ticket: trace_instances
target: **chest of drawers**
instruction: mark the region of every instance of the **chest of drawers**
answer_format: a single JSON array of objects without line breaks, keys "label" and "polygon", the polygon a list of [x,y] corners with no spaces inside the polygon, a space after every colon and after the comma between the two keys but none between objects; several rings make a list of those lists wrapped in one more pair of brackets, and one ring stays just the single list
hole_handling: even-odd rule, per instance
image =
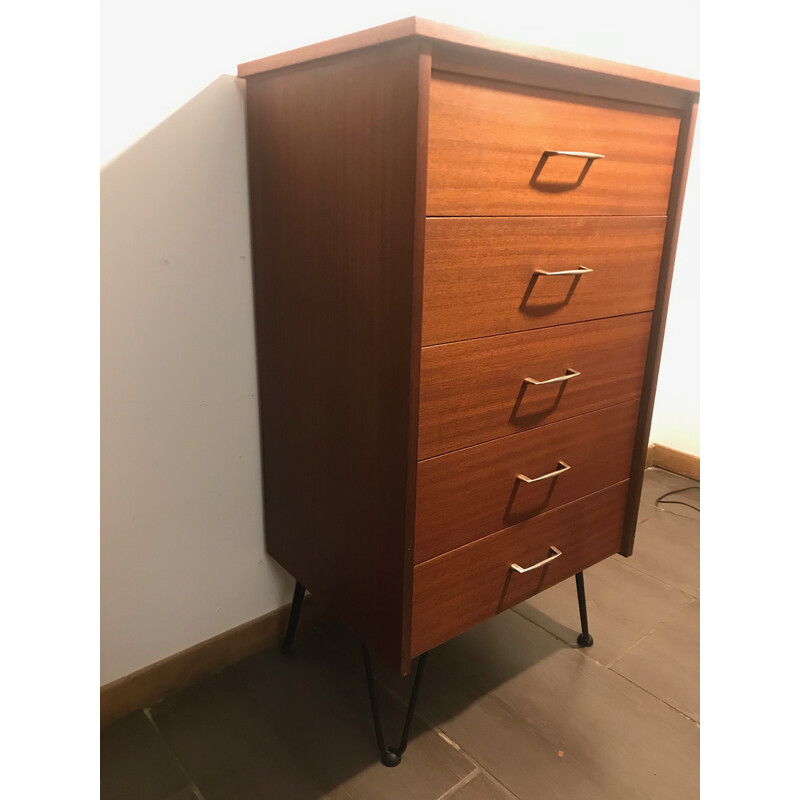
[{"label": "chest of drawers", "polygon": [[509,607],[615,553],[631,554],[698,88],[695,81],[596,60],[501,42],[414,18],[240,66],[246,85],[248,153],[267,551],[389,666],[407,675],[413,658]]}]

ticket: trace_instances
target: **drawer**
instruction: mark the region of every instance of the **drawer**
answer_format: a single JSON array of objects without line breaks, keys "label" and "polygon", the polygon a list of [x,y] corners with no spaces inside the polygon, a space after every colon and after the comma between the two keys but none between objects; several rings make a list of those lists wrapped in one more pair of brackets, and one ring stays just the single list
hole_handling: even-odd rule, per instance
[{"label": "drawer", "polygon": [[[414,568],[411,635],[412,658],[467,630],[473,626],[615,553],[619,547],[629,481],[625,481],[418,565]],[[540,562],[554,554],[550,547],[556,547],[562,554],[540,568],[521,574],[510,568],[513,562],[524,568]]]},{"label": "drawer", "polygon": [[[562,94],[511,84],[434,73],[431,83],[428,158],[427,215],[434,216],[597,214],[606,215],[666,215],[679,127],[678,112],[575,95]],[[573,153],[589,153],[603,158],[584,157]]]},{"label": "drawer", "polygon": [[652,314],[648,312],[620,317],[478,339],[423,348],[421,354],[418,458],[424,459],[549,423],[601,409],[639,396],[642,388]]},{"label": "drawer", "polygon": [[[414,562],[419,563],[616,483],[629,478],[639,403],[638,399],[588,414],[543,426],[423,461],[418,463]],[[553,473],[552,477],[527,482],[517,476],[535,479]]]},{"label": "drawer", "polygon": [[[666,219],[662,217],[615,218],[591,217],[507,218],[429,219],[426,224],[422,327],[422,344],[427,345],[652,310],[655,303]],[[545,275],[537,272],[573,271],[581,266],[593,271],[575,275]]]}]

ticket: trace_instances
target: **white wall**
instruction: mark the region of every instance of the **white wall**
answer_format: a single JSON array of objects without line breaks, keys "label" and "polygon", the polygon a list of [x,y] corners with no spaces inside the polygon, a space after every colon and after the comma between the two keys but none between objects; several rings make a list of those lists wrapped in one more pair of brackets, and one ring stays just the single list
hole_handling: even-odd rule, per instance
[{"label": "white wall", "polygon": [[[102,161],[101,403],[102,513],[101,683],[106,683],[289,602],[291,581],[266,555],[263,548],[244,140],[243,86],[234,76],[237,63],[415,14],[501,36],[697,77],[699,69],[694,1],[678,0],[654,18],[650,5],[639,2],[575,2],[567,4],[437,2],[305,3],[273,5],[246,0],[237,4],[103,0],[101,102]],[[696,202],[689,187],[653,431],[658,442],[697,453],[697,255],[686,234],[695,228]]]}]

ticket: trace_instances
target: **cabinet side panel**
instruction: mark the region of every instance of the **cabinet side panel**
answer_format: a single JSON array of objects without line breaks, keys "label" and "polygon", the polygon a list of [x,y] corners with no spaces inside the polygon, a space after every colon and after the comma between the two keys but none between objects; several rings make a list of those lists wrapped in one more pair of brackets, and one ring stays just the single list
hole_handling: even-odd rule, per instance
[{"label": "cabinet side panel", "polygon": [[266,536],[268,552],[313,593],[385,662],[400,667],[403,625],[406,518],[412,354],[412,299],[417,131],[418,55],[409,45],[394,45],[247,79],[248,144]]}]

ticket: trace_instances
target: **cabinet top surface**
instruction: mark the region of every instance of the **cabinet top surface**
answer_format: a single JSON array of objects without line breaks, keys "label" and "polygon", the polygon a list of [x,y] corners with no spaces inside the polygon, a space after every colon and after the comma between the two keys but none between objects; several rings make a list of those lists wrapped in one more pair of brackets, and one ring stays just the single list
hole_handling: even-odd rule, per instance
[{"label": "cabinet top surface", "polygon": [[396,40],[413,38],[514,57],[528,61],[530,65],[547,64],[613,76],[698,93],[699,81],[693,79],[601,59],[493,37],[441,23],[417,17],[409,17],[379,26],[241,64],[238,67],[238,77],[245,77]]}]

